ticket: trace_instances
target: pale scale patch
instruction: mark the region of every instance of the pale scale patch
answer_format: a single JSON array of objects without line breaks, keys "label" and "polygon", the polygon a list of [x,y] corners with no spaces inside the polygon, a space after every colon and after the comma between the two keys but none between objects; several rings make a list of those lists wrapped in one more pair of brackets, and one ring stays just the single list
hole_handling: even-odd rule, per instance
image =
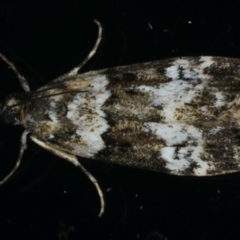
[{"label": "pale scale patch", "polygon": [[[56,102],[58,102],[62,101],[63,97],[63,95],[61,94],[53,96],[49,99],[51,100],[52,99]],[[52,94],[54,94],[53,92]]]},{"label": "pale scale patch", "polygon": [[31,123],[35,123],[36,122],[34,118],[33,118],[31,114],[27,114],[27,119],[26,117],[27,122]]},{"label": "pale scale patch", "polygon": [[56,137],[52,134],[49,134],[48,139],[52,139]]},{"label": "pale scale patch", "polygon": [[[197,97],[204,89],[207,85],[209,76],[204,73],[204,69],[212,65],[214,62],[211,57],[201,57],[200,59],[201,63],[196,66],[195,67],[194,63],[186,59],[178,59],[173,62],[171,66],[165,69],[165,75],[173,80],[166,83],[160,84],[156,87],[143,85],[137,87],[138,90],[149,93],[150,102],[155,106],[159,106],[163,107],[162,114],[166,122],[174,122],[178,121],[176,117],[176,110],[179,109],[185,108],[187,103],[191,103],[195,97]],[[216,93],[213,93],[216,99],[215,104],[216,108],[224,105],[224,98],[223,94],[216,89]],[[207,107],[202,107],[201,111],[208,115],[209,111]],[[181,73],[185,79],[189,79],[189,81],[180,79],[180,67],[181,69]]]},{"label": "pale scale patch", "polygon": [[166,76],[171,79],[176,80],[180,79],[180,77],[179,73],[181,72],[179,70],[181,67],[182,73],[185,79],[205,79],[209,77],[205,74],[204,73],[204,69],[211,66],[214,62],[212,59],[212,57],[206,56],[202,56],[200,59],[200,63],[197,68],[190,60],[184,59],[185,58],[175,60],[170,67],[166,68]]},{"label": "pale scale patch", "polygon": [[215,105],[215,107],[221,107],[225,105],[225,99],[223,93],[216,90],[216,91],[217,92],[213,93],[216,98]]},{"label": "pale scale patch", "polygon": [[18,102],[14,97],[10,97],[12,98],[8,99],[7,103],[4,105],[8,106],[12,106],[18,104]]},{"label": "pale scale patch", "polygon": [[185,103],[189,103],[193,100],[192,99],[196,97],[199,91],[203,91],[201,90],[205,87],[204,86],[203,82],[197,85],[193,88],[193,85],[189,82],[181,80],[174,80],[172,81],[167,83],[161,84],[157,87],[148,86],[144,85],[138,87],[138,89],[142,92],[148,92],[150,95],[150,100],[154,106],[161,106],[163,107],[162,114],[165,119],[165,121],[172,122],[176,121],[175,115],[175,111],[178,107],[178,109],[185,107]]},{"label": "pale scale patch", "polygon": [[67,116],[75,125],[79,126],[76,132],[81,138],[81,143],[84,143],[84,147],[79,144],[75,147],[75,151],[80,155],[88,157],[92,157],[106,146],[104,143],[101,136],[110,127],[107,122],[105,118],[105,113],[100,109],[105,102],[111,95],[110,91],[105,88],[109,82],[104,75],[100,75],[92,80],[90,90],[87,92],[76,94],[72,102],[67,105],[68,111]]},{"label": "pale scale patch", "polygon": [[210,128],[209,134],[214,135],[216,134],[224,128],[222,126],[218,126],[216,127],[215,127],[211,129]]},{"label": "pale scale patch", "polygon": [[[50,101],[50,109],[46,110],[46,114],[48,114],[49,118],[54,122],[56,122],[60,119],[57,117],[56,110],[56,101]],[[51,110],[52,108],[52,112]]]},{"label": "pale scale patch", "polygon": [[[197,175],[205,175],[207,170],[213,169],[210,162],[205,162],[201,160],[200,155],[204,152],[203,145],[203,140],[201,131],[193,126],[189,125],[177,124],[173,124],[149,123],[144,123],[143,131],[151,132],[153,134],[158,138],[164,140],[166,144],[166,147],[160,148],[159,153],[160,157],[166,161],[165,167],[171,171],[171,172],[176,173],[184,171],[190,167],[190,164],[196,163],[198,165],[194,169],[194,173]],[[181,144],[186,145],[186,142],[188,146],[184,147],[179,147]]]}]

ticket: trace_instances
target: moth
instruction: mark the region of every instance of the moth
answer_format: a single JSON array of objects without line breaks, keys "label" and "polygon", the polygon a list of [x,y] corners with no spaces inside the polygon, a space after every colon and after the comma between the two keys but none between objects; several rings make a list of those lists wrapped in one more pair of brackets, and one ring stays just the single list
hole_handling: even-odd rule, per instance
[{"label": "moth", "polygon": [[205,56],[197,57],[182,57],[118,67],[82,73],[78,73],[81,68],[96,52],[102,37],[102,25],[95,20],[99,30],[98,37],[93,49],[80,65],[69,72],[36,90],[31,92],[26,80],[18,71],[12,63],[1,54],[0,56],[12,69],[18,77],[25,93],[10,94],[1,106],[1,116],[6,123],[23,126],[25,130],[22,135],[20,153],[15,167],[0,183],[4,182],[17,170],[27,145],[27,135],[30,134],[30,139],[45,149],[81,168],[94,184],[100,197],[101,203],[100,216],[104,211],[104,201],[103,194],[96,180],[78,161],[78,157],[107,161],[114,163],[177,175],[205,176],[223,174],[239,171],[240,167],[240,60],[231,58]]}]

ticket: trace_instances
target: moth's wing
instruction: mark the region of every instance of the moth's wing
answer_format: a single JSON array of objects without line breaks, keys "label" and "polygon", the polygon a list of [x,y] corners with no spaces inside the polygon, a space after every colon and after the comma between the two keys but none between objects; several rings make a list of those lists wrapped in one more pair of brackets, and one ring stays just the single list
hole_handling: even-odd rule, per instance
[{"label": "moth's wing", "polygon": [[106,114],[112,121],[110,130],[102,136],[107,147],[97,154],[97,158],[108,159],[113,162],[181,175],[208,175],[223,174],[240,170],[240,138],[239,123],[240,59],[216,57],[185,57],[187,58],[168,59],[155,62],[106,70],[105,74],[110,81],[111,92],[113,97],[106,102]]},{"label": "moth's wing", "polygon": [[[57,120],[48,140],[60,147],[64,151],[79,156],[108,161],[121,164],[181,175],[211,175],[228,173],[240,170],[239,127],[239,100],[240,80],[239,75],[240,67],[240,60],[236,59],[217,57],[185,57],[107,69],[80,74],[70,79],[57,79],[40,89],[48,89],[58,84],[77,90],[78,86],[84,86],[77,92],[71,91],[63,97],[52,97],[52,101],[64,103],[66,112]],[[46,138],[46,134],[38,137]]]}]

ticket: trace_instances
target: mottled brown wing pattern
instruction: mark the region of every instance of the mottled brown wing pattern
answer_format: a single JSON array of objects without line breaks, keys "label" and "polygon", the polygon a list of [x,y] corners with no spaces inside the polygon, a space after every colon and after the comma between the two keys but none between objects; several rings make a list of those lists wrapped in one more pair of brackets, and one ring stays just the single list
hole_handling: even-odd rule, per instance
[{"label": "mottled brown wing pattern", "polygon": [[240,60],[236,59],[217,57],[183,57],[152,62],[119,67],[80,74],[65,79],[59,78],[38,90],[35,94],[40,96],[35,105],[44,106],[43,115],[39,116],[40,110],[33,111],[29,103],[26,108],[26,115],[28,119],[40,119],[37,121],[27,121],[26,127],[33,135],[42,140],[49,142],[62,151],[78,156],[84,157],[174,174],[181,175],[210,175],[221,174],[238,171],[240,162],[239,141],[239,70]]}]

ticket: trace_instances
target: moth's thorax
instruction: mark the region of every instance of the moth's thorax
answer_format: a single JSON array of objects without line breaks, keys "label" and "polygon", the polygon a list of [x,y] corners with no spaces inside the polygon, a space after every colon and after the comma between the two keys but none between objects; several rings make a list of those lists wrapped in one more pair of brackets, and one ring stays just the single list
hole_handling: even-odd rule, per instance
[{"label": "moth's thorax", "polygon": [[[64,83],[54,83],[46,88],[43,87],[32,93],[32,98],[25,105],[24,111],[25,121],[25,127],[35,136],[42,140],[50,142],[52,144],[59,143],[66,152],[74,152],[74,153],[84,157],[93,157],[95,153],[103,149],[104,145],[101,135],[109,128],[104,110],[104,105],[106,101],[112,93],[106,88],[109,82],[106,77],[101,76],[91,81],[86,79],[78,78],[73,80],[68,78]],[[68,146],[68,142],[73,143]]]},{"label": "moth's thorax", "polygon": [[67,114],[67,107],[65,103],[61,101],[57,101],[54,99],[50,98],[46,98],[40,99],[42,98],[38,99],[32,99],[30,102],[26,103],[25,111],[26,119],[26,123],[28,124],[32,124],[38,122],[42,122],[51,121],[56,122],[60,120]]}]

